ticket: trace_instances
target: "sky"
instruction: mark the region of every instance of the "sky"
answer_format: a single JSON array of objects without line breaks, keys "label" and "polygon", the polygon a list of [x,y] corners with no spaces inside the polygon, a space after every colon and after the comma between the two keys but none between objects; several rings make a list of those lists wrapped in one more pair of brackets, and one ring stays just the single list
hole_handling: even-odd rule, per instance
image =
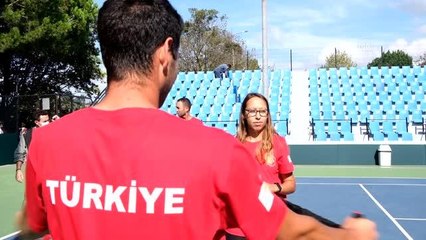
[{"label": "sky", "polygon": [[[268,65],[276,69],[290,69],[290,48],[292,53],[292,69],[306,69],[323,65],[326,57],[333,53],[336,49],[348,53],[358,66],[365,66],[375,58],[380,56],[381,48],[385,51],[403,50],[416,60],[422,54],[426,53],[426,0],[316,0],[267,0],[268,56]],[[227,15],[227,29],[245,42],[248,48],[258,59],[261,64],[262,52],[262,0],[169,0],[185,20],[189,20],[190,16],[188,8],[217,9],[220,15]],[[95,0],[101,7],[103,0]]]}]

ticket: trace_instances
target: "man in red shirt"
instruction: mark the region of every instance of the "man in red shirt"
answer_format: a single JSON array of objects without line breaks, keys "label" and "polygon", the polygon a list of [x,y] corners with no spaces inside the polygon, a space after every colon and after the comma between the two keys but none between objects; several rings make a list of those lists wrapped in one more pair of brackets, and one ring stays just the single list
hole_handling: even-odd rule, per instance
[{"label": "man in red shirt", "polygon": [[185,120],[197,123],[202,124],[202,121],[194,117],[190,114],[191,107],[192,105],[189,99],[185,97],[181,97],[183,98],[178,99],[176,103],[177,116]]},{"label": "man in red shirt", "polygon": [[248,159],[252,156],[236,139],[220,130],[196,124],[189,124],[158,109],[164,101],[177,75],[179,41],[183,26],[182,19],[167,0],[110,0],[105,2],[98,15],[98,31],[103,60],[107,71],[108,90],[104,100],[93,108],[87,108],[65,116],[59,121],[40,129],[35,130],[28,159],[26,190],[27,202],[22,223],[23,233],[49,231],[54,239],[219,239],[224,233],[222,229],[239,226],[249,239],[353,239],[376,239],[375,224],[365,219],[348,219],[347,229],[337,230],[331,229],[308,217],[301,217],[287,210],[283,202],[275,196],[261,180],[255,161]]}]

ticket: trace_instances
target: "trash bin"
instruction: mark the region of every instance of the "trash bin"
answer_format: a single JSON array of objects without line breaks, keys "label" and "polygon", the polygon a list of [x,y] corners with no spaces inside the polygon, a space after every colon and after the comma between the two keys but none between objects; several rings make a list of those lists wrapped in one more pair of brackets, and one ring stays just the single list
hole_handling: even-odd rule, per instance
[{"label": "trash bin", "polygon": [[380,145],[378,149],[378,155],[379,165],[383,167],[390,167],[391,165],[391,153],[392,151],[390,146],[388,145],[382,144],[384,145]]}]

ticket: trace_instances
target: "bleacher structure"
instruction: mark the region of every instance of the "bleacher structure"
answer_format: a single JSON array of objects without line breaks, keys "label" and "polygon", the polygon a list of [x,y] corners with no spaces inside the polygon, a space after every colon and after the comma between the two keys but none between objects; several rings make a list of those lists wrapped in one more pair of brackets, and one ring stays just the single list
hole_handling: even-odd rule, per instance
[{"label": "bleacher structure", "polygon": [[[172,88],[161,109],[172,114],[176,114],[175,102],[182,97],[187,97],[192,103],[191,114],[203,121],[205,125],[216,127],[224,130],[233,135],[236,134],[241,105],[241,103],[248,93],[255,92],[262,92],[263,86],[261,83],[261,73],[259,69],[252,71],[236,71],[232,73],[230,78],[226,78],[222,79],[214,78],[214,74],[210,71],[206,73],[202,72],[197,73],[191,72],[179,74]],[[287,70],[270,72],[269,76],[271,80],[269,95],[271,116],[277,131],[282,135],[287,135],[288,123],[290,108],[290,100],[291,72]]]},{"label": "bleacher structure", "polygon": [[[311,69],[305,79],[297,79],[293,77],[294,73],[289,70],[278,70],[267,72],[270,80],[269,95],[270,111],[276,130],[282,135],[290,137],[292,132],[289,128],[292,118],[292,112],[298,109],[290,109],[291,94],[297,98],[305,96],[309,99],[309,106],[299,106],[309,108],[309,122],[310,136],[306,136],[306,140],[323,141],[410,141],[424,139],[425,129],[426,97],[426,71],[424,67],[414,66],[398,67],[362,67],[319,69]],[[185,96],[193,102],[191,113],[207,125],[223,129],[231,134],[235,135],[237,127],[241,102],[249,92],[262,92],[263,88],[260,69],[253,71],[235,71],[230,74],[230,78],[219,79],[214,77],[213,72],[196,72],[179,73],[176,81],[161,109],[172,114],[176,113],[175,103],[178,98]],[[309,81],[309,89],[294,91],[291,84],[296,81]]]}]

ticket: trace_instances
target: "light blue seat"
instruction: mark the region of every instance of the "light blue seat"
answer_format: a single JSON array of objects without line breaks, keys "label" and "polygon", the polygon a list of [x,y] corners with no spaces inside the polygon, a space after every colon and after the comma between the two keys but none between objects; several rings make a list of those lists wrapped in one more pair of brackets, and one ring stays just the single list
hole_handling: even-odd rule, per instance
[{"label": "light blue seat", "polygon": [[354,110],[353,111],[349,111],[347,117],[348,115],[348,120],[349,118],[352,122],[352,124],[356,124],[359,120],[358,118],[359,118],[358,112]]},{"label": "light blue seat", "polygon": [[402,69],[402,74],[405,75],[411,74],[411,67],[409,66],[403,66]]},{"label": "light blue seat", "polygon": [[372,76],[376,76],[377,75],[378,77],[379,74],[378,67],[374,66],[370,68],[370,73]]},{"label": "light blue seat", "polygon": [[328,124],[327,132],[330,134],[332,133],[339,132],[338,127],[338,126],[337,122],[333,121],[329,121]]},{"label": "light blue seat", "polygon": [[276,123],[276,129],[279,134],[283,136],[286,136],[287,134],[287,122],[285,121],[280,121]]},{"label": "light blue seat", "polygon": [[394,132],[393,126],[393,122],[391,121],[384,121],[383,124],[383,131],[386,135],[387,134]]},{"label": "light blue seat", "polygon": [[354,136],[352,132],[343,132],[343,140],[346,141],[354,141]]},{"label": "light blue seat", "polygon": [[423,123],[423,119],[422,112],[421,110],[415,110],[417,111],[413,111],[412,118],[412,122],[415,124],[421,124]]},{"label": "light blue seat", "polygon": [[400,74],[400,70],[399,66],[392,66],[391,69],[392,76],[393,74],[394,76],[398,74]]},{"label": "light blue seat", "polygon": [[348,121],[344,121],[342,122],[341,123],[341,132],[345,133],[346,132],[352,132],[352,127],[350,122]]},{"label": "light blue seat", "polygon": [[384,134],[380,132],[374,132],[373,134],[372,132],[373,140],[376,141],[384,141]]},{"label": "light blue seat", "polygon": [[408,101],[407,105],[407,109],[409,112],[413,112],[417,110],[418,110],[418,105],[416,101],[415,100],[411,100],[409,101]]},{"label": "light blue seat", "polygon": [[396,132],[400,134],[402,134],[408,132],[408,129],[406,121],[402,120],[398,121],[396,121]]},{"label": "light blue seat", "polygon": [[341,137],[340,133],[338,132],[331,132],[330,134],[329,132],[330,140],[333,141],[340,141]]},{"label": "light blue seat", "polygon": [[381,69],[381,75],[384,76],[389,75],[389,67],[386,66],[382,66]]},{"label": "light blue seat", "polygon": [[328,137],[326,133],[324,132],[316,132],[314,137],[315,139],[315,141],[326,141]]},{"label": "light blue seat", "polygon": [[394,132],[390,132],[386,134],[387,136],[387,140],[390,141],[398,141],[399,136],[398,135],[398,134]]},{"label": "light blue seat", "polygon": [[413,141],[413,135],[411,133],[407,132],[403,133],[402,134],[402,140],[405,141]]},{"label": "light blue seat", "polygon": [[396,120],[396,114],[395,110],[390,110],[386,111],[385,118],[386,116],[386,120]]},{"label": "light blue seat", "polygon": [[368,127],[370,132],[380,132],[380,123],[377,121],[371,121],[369,122],[368,123]]},{"label": "light blue seat", "polygon": [[397,117],[399,118],[397,119],[402,119],[404,120],[408,118],[409,117],[409,113],[408,110],[402,109],[404,110],[399,110],[398,113]]},{"label": "light blue seat", "polygon": [[410,101],[412,99],[412,95],[411,92],[405,91],[407,92],[403,92],[402,97],[402,99],[406,102]]}]

